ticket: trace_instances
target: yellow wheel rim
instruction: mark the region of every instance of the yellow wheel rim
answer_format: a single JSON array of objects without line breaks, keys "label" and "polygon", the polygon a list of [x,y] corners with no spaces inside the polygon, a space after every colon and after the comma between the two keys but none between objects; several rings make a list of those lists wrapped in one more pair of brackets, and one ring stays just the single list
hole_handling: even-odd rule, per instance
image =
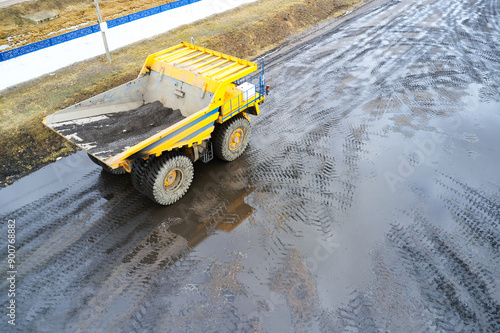
[{"label": "yellow wheel rim", "polygon": [[243,131],[241,128],[237,128],[237,129],[233,131],[230,137],[229,144],[229,149],[232,151],[239,149],[241,147],[244,135]]},{"label": "yellow wheel rim", "polygon": [[165,187],[169,188],[170,187],[174,184],[177,178],[177,172],[176,170],[172,170],[167,176],[165,180]]}]

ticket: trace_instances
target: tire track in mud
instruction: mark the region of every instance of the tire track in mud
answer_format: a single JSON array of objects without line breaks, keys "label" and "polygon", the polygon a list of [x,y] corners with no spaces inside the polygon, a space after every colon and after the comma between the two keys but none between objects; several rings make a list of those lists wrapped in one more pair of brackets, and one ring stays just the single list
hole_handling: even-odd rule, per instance
[{"label": "tire track in mud", "polygon": [[[72,319],[67,327],[74,331],[86,323],[88,317],[107,318],[95,323],[95,329],[109,329],[126,332],[160,331],[167,327],[172,327],[173,323],[180,331],[192,327],[192,315],[199,313],[199,324],[214,330],[226,327],[225,331],[234,331],[236,327],[244,327],[246,318],[237,312],[229,299],[235,298],[235,292],[223,293],[223,303],[219,303],[221,296],[213,295],[213,289],[204,285],[190,284],[198,289],[196,293],[188,292],[193,302],[187,311],[173,315],[165,309],[165,305],[179,300],[178,295],[186,296],[186,282],[189,275],[197,274],[210,285],[226,276],[227,268],[225,264],[214,264],[209,260],[201,259],[189,254],[192,250],[189,245],[195,246],[200,235],[208,236],[216,232],[216,228],[222,224],[231,225],[241,218],[238,214],[232,213],[231,207],[223,201],[216,205],[213,212],[200,218],[204,220],[202,228],[198,228],[197,224],[193,224],[194,233],[185,230],[183,218],[170,219],[151,230],[144,231],[144,226],[137,226],[133,232],[127,235],[135,235],[119,242],[124,247],[119,256],[120,263],[111,274],[107,273],[99,277],[101,292],[87,300],[85,309]],[[249,189],[239,187],[237,179],[244,176],[235,171],[235,182],[229,187],[245,192]],[[196,218],[199,212],[194,212],[186,218]],[[199,302],[205,303],[207,299],[211,301],[200,309]],[[208,273],[203,270],[204,264],[210,268]],[[210,194],[206,200],[210,201],[215,195]],[[168,298],[175,294],[173,301]],[[172,304],[171,309],[177,309]],[[154,219],[150,224],[155,225]],[[140,230],[140,235],[136,235]]]},{"label": "tire track in mud", "polygon": [[[277,111],[267,120],[265,114],[257,122],[257,136],[272,132],[275,136],[269,144],[256,141],[261,145],[253,157],[261,171],[252,178],[256,184],[266,182],[265,191],[285,200],[288,195],[298,199],[289,206],[278,200],[262,199],[271,213],[263,219],[270,221],[289,216],[284,222],[297,229],[297,222],[316,226],[326,239],[332,236],[332,228],[343,220],[338,212],[352,207],[359,176],[359,164],[367,154],[364,142],[369,141],[369,136],[384,136],[387,128],[381,132],[373,127],[371,120],[385,114],[408,115],[410,128],[416,130],[428,127],[428,119],[446,116],[464,106],[461,101],[471,83],[482,84],[482,102],[499,99],[498,78],[492,80],[488,72],[498,67],[499,55],[486,49],[498,46],[498,42],[492,43],[485,49],[483,32],[460,28],[453,29],[462,18],[481,19],[496,21],[495,17],[483,10],[488,1],[473,4],[442,1],[428,1],[418,5],[408,5],[400,9],[401,14],[381,21],[380,25],[368,25],[351,29],[347,23],[307,44],[298,46],[286,55],[280,55],[271,62],[270,76],[277,82],[292,82],[286,87],[291,91],[300,91],[302,96],[286,99],[287,91],[273,90],[275,100],[270,107]],[[398,233],[392,229],[388,237],[397,244],[395,250],[413,274],[406,274],[406,280],[413,284],[417,283],[420,299],[413,304],[398,296],[391,300],[389,287],[380,293],[386,300],[375,299],[381,308],[394,313],[396,307],[403,307],[405,317],[412,317],[412,312],[425,310],[424,318],[416,318],[415,330],[427,327],[443,331],[459,331],[463,328],[492,331],[497,328],[498,292],[492,272],[477,276],[471,260],[463,258],[463,243],[451,243],[455,236],[441,236],[442,231],[434,225],[427,221],[426,238],[411,247],[400,243],[418,230]],[[322,329],[328,332],[333,326],[345,331],[353,327],[366,331],[378,331],[384,327],[403,328],[395,316],[373,310],[373,299],[356,292],[346,308],[342,308],[337,314],[340,320],[328,319]],[[475,223],[463,232],[471,239],[486,239],[497,245],[498,225],[494,221],[491,228],[475,230],[479,221],[485,221],[483,211],[497,204],[492,200],[485,202],[478,198],[473,205],[488,207],[480,211],[462,212],[458,203],[442,203],[454,215],[460,216],[461,224]],[[307,173],[315,174],[319,163],[312,151],[329,161],[329,170],[335,170],[334,177],[327,182],[305,182],[295,170],[298,163],[302,171],[307,160]],[[286,243],[292,236],[281,232],[271,235],[280,241],[280,256],[293,250],[294,241]],[[498,268],[497,253],[484,253],[485,259]],[[375,21],[382,12],[372,12],[357,21]],[[334,124],[335,133],[321,132],[322,123]],[[393,265],[381,269],[380,263],[375,265],[375,271],[389,271],[395,281]],[[359,109],[373,110],[371,119],[360,117]],[[465,44],[457,38],[466,32],[477,40],[469,38]],[[429,268],[424,264],[435,257],[444,258]],[[497,40],[498,31],[488,34],[487,40]],[[329,104],[325,117],[320,117],[322,106]],[[327,46],[336,33],[336,48]],[[305,118],[309,118],[316,128],[311,131]],[[339,142],[333,140],[343,138],[342,151],[338,150]],[[397,289],[411,294],[400,282]],[[434,286],[428,287],[426,283],[434,277]],[[323,195],[325,187],[331,195],[335,188],[334,196]],[[470,296],[464,301],[460,299],[462,292]],[[358,74],[368,72],[373,76],[368,78]],[[456,308],[447,308],[447,302],[455,304]],[[341,83],[339,89],[328,82]],[[383,253],[387,257],[394,257],[394,253]],[[375,59],[383,53],[384,61]],[[448,282],[449,275],[458,277]],[[321,215],[326,206],[329,213]],[[498,221],[498,215],[488,217]]]},{"label": "tire track in mud", "polygon": [[[235,332],[250,331],[252,325],[246,316],[240,312],[234,304],[237,293],[245,293],[243,285],[238,282],[236,277],[242,268],[238,260],[227,262],[214,261],[192,256],[188,258],[182,258],[165,272],[169,273],[157,277],[151,284],[148,292],[139,305],[138,309],[122,327],[122,331],[128,331],[131,326],[138,332],[149,331],[153,332],[163,330],[167,327],[175,327],[175,330],[189,332],[198,331],[202,328],[207,331]],[[176,295],[175,299],[171,299],[166,295],[162,297],[158,291],[167,290]],[[186,276],[196,277],[186,283]],[[167,302],[168,307],[164,308]]]},{"label": "tire track in mud", "polygon": [[[34,221],[21,229],[18,234],[18,257],[28,259],[19,262],[19,269],[22,273],[18,283],[19,295],[16,299],[19,307],[26,309],[19,320],[24,328],[39,327],[40,323],[50,323],[48,327],[56,327],[65,323],[72,322],[76,331],[81,323],[75,315],[70,313],[59,314],[59,310],[71,303],[83,302],[87,304],[94,304],[90,313],[84,311],[80,314],[86,322],[86,316],[109,312],[109,304],[102,306],[105,301],[111,299],[115,300],[116,294],[131,294],[130,304],[146,290],[149,277],[142,274],[141,265],[147,264],[152,271],[172,264],[186,253],[185,240],[167,232],[152,231],[147,238],[134,249],[127,245],[147,233],[148,225],[147,215],[141,211],[152,204],[132,190],[127,177],[127,182],[117,182],[103,172],[95,182],[98,171],[94,171],[76,183],[54,195],[50,195],[4,216],[16,216],[17,222]],[[96,285],[109,286],[103,292],[95,294]],[[117,270],[108,270],[116,261],[124,263]],[[109,295],[111,289],[116,292]],[[109,316],[111,320],[117,317]],[[156,265],[160,268],[150,267]]]},{"label": "tire track in mud", "polygon": [[119,328],[124,331],[131,327],[137,328],[143,316],[150,311],[149,304],[153,296],[151,292],[155,285],[154,277],[160,272],[166,270],[184,257],[189,251],[186,239],[168,231],[168,222],[158,226],[132,250],[128,249],[126,254],[121,260],[121,265],[115,269],[110,275],[102,277],[104,282],[101,287],[101,292],[94,295],[86,302],[87,306],[85,310],[78,314],[78,318],[72,318],[69,328],[76,330],[84,324],[89,316],[102,316],[108,319],[98,324],[95,329],[113,330]]},{"label": "tire track in mud", "polygon": [[[341,319],[335,324],[343,330],[354,327],[364,330],[363,323],[367,321],[373,322],[376,328],[391,328],[390,331],[399,331],[403,329],[398,317],[412,318],[404,324],[413,323],[413,330],[406,325],[403,330],[420,331],[424,328],[445,332],[496,332],[500,327],[500,290],[497,282],[500,266],[500,256],[497,245],[500,238],[498,234],[499,209],[498,198],[492,199],[448,176],[443,176],[438,184],[448,191],[441,198],[454,222],[453,228],[447,227],[446,230],[433,224],[431,217],[423,215],[419,209],[404,212],[414,221],[407,226],[395,222],[387,234],[385,243],[376,250],[374,268],[378,281],[368,292],[356,293],[349,305],[339,310],[338,315]],[[464,201],[466,205],[458,205],[456,201]]]},{"label": "tire track in mud", "polygon": [[438,183],[449,192],[455,193],[455,198],[443,198],[454,219],[459,224],[464,234],[469,238],[468,242],[472,242],[489,249],[488,257],[497,260],[497,265],[500,258],[500,205],[497,197],[493,199],[488,197],[458,180],[448,177]]},{"label": "tire track in mud", "polygon": [[[52,236],[45,246],[41,247],[37,253],[41,252],[47,246],[51,252],[49,257],[39,259],[39,263],[34,268],[29,275],[21,280],[20,291],[22,297],[18,298],[21,305],[25,305],[28,310],[24,319],[28,323],[34,321],[50,308],[56,308],[67,301],[68,294],[74,294],[74,290],[90,277],[95,278],[101,264],[106,265],[106,261],[102,262],[104,258],[100,258],[100,254],[105,252],[111,245],[105,237],[110,231],[116,231],[118,219],[108,217],[111,225],[107,224],[108,221],[97,220],[94,228],[85,231],[75,239],[67,241],[61,235]],[[121,207],[117,209],[122,213],[127,214],[133,213],[129,210],[125,210]],[[111,243],[121,239],[114,233]],[[117,214],[118,211],[111,209],[110,214]],[[60,245],[56,239],[61,238]],[[28,305],[31,301],[35,305]],[[90,242],[93,246],[89,247]],[[88,260],[89,256],[92,260]]]}]

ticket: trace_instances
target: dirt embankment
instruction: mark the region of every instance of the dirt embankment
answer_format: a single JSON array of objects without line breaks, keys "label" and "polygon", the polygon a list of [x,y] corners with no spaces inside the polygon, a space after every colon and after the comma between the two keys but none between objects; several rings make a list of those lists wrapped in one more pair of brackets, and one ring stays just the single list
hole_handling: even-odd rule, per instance
[{"label": "dirt embankment", "polygon": [[289,38],[323,21],[340,16],[365,2],[361,0],[262,0],[176,29],[159,36],[139,42],[111,53],[112,63],[107,63],[104,56],[75,64],[48,75],[0,92],[0,125],[3,130],[0,133],[0,185],[5,186],[21,176],[76,150],[75,146],[60,137],[42,125],[42,119],[49,114],[131,80],[136,77],[147,55],[193,37],[198,45],[247,59],[251,59],[272,49]]}]

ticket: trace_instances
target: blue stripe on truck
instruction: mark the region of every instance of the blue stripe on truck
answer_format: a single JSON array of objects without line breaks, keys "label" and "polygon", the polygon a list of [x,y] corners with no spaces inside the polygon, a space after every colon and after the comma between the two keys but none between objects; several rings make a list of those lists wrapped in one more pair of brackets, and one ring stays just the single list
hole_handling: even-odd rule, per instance
[{"label": "blue stripe on truck", "polygon": [[202,128],[194,132],[188,136],[182,139],[175,143],[183,142],[181,141],[186,141],[191,139],[205,131],[211,127],[215,125],[212,123],[213,124],[208,124]]},{"label": "blue stripe on truck", "polygon": [[[180,128],[160,139],[152,143],[138,152],[134,153],[131,157],[132,158],[142,157],[146,155],[145,152],[149,151],[162,144],[178,134],[183,132],[202,121],[219,112],[219,107],[213,110],[208,112],[204,115],[194,121],[189,122]],[[179,142],[189,139],[191,137],[195,137],[191,134],[178,141]],[[213,126],[213,123],[208,125]]]}]

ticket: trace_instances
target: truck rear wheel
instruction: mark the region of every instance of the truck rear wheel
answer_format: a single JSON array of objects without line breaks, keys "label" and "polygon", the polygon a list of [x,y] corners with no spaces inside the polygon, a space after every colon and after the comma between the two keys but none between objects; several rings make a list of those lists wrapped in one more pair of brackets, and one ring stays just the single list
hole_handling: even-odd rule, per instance
[{"label": "truck rear wheel", "polygon": [[194,167],[192,162],[187,156],[181,155],[164,155],[146,165],[143,177],[144,194],[151,198],[155,202],[162,205],[169,205],[174,203],[184,196],[191,184],[194,176]]},{"label": "truck rear wheel", "polygon": [[147,161],[141,158],[137,158],[132,162],[130,176],[131,174],[131,181],[134,188],[144,195],[145,195],[144,180],[145,171],[147,170],[147,166],[151,163],[154,157],[150,157]]},{"label": "truck rear wheel", "polygon": [[88,154],[89,158],[96,164],[100,166],[107,172],[111,174],[118,175],[126,174],[128,172],[122,167],[118,167],[120,168],[113,169],[92,155],[90,154]]},{"label": "truck rear wheel", "polygon": [[240,115],[229,120],[216,129],[214,133],[214,152],[216,156],[225,161],[233,161],[242,155],[246,148],[250,139],[251,131],[250,121]]}]

